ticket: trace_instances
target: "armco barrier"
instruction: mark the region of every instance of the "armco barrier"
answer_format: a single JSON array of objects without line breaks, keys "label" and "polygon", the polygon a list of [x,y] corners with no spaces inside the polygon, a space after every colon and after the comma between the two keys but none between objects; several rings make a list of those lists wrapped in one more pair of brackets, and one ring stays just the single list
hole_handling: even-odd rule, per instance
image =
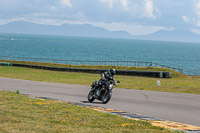
[{"label": "armco barrier", "polygon": [[[13,63],[12,66],[22,67],[26,67],[39,69],[50,70],[59,71],[76,72],[92,73],[96,73],[99,74],[108,70],[104,69],[89,69],[73,68],[57,67],[41,66],[36,65],[20,64]],[[171,72],[167,72],[153,71],[138,71],[122,70],[117,70],[116,73],[116,75],[120,75],[137,76],[152,77],[161,78],[171,78]]]},{"label": "armco barrier", "polygon": [[172,69],[173,71],[177,71],[182,73],[183,71],[182,69],[168,66],[163,65],[153,62],[135,61],[101,61],[83,60],[67,60],[49,59],[37,58],[19,57],[14,57],[4,56],[0,56],[0,60],[4,60],[9,61],[7,60],[19,61],[34,62],[51,63],[63,64],[74,65],[92,65],[111,66],[127,66],[144,67],[156,67]]},{"label": "armco barrier", "polygon": [[0,66],[11,66],[13,64],[6,62],[0,62]]}]

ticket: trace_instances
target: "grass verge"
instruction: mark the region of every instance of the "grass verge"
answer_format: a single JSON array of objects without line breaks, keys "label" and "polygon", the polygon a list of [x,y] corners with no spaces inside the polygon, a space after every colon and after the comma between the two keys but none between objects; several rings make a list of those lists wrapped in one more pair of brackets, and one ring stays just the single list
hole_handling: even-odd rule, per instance
[{"label": "grass verge", "polygon": [[[115,78],[116,80],[120,80],[121,82],[118,87],[119,88],[135,89],[144,90],[160,91],[169,92],[187,93],[194,94],[200,94],[200,77],[187,76],[174,78],[167,79],[151,78],[146,77],[126,76],[120,76],[116,75]],[[36,69],[28,68],[14,67],[0,66],[0,77],[5,77],[12,78],[29,80],[36,81],[50,82],[61,83],[72,84],[87,85],[91,85],[91,83],[95,80],[99,80],[100,76],[99,74],[80,73],[68,72],[64,72],[52,71]],[[157,84],[156,84],[158,80],[161,82],[161,86],[157,86]]]},{"label": "grass verge", "polygon": [[49,100],[44,100],[34,99],[18,94],[11,92],[0,92],[0,132],[3,133],[13,132],[16,133],[27,133],[31,132],[38,133],[44,132],[42,133],[66,132],[101,132],[133,132],[144,133],[151,132],[149,133],[173,132],[159,127],[152,126],[149,122],[141,121],[137,121],[126,119],[122,117],[96,111],[83,107],[75,105]]}]

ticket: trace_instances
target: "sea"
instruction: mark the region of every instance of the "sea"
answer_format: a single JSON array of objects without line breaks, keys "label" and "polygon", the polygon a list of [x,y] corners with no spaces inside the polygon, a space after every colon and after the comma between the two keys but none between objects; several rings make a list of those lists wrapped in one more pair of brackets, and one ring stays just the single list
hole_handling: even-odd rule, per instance
[{"label": "sea", "polygon": [[48,59],[69,60],[81,60],[104,61],[138,61],[153,62],[172,67],[182,68],[184,72],[190,75],[200,75],[200,43],[179,42],[159,41],[140,40],[122,39],[99,38],[83,37],[56,36],[48,35],[37,35],[15,34],[0,34],[0,60],[2,56],[17,57],[40,58]]}]

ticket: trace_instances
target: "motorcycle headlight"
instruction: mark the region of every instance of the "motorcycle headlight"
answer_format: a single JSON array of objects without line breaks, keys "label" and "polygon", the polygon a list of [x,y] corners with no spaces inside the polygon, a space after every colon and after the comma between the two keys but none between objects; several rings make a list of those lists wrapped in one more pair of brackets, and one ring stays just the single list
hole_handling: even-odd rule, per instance
[{"label": "motorcycle headlight", "polygon": [[112,89],[113,88],[113,84],[110,84],[109,87],[109,89]]}]

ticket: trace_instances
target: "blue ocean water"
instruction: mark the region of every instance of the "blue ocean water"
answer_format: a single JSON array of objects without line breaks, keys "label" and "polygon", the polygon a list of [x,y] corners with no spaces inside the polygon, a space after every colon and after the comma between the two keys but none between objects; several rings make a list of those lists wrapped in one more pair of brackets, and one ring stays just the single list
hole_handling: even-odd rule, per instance
[{"label": "blue ocean water", "polygon": [[0,56],[23,57],[41,58],[52,59],[75,60],[87,60],[110,61],[140,61],[155,62],[163,65],[180,68],[187,70],[189,69],[193,71],[200,72],[200,44],[194,43],[173,42],[153,41],[138,40],[118,39],[95,38],[79,37],[52,36],[38,35],[32,35],[10,34],[0,34]]}]

